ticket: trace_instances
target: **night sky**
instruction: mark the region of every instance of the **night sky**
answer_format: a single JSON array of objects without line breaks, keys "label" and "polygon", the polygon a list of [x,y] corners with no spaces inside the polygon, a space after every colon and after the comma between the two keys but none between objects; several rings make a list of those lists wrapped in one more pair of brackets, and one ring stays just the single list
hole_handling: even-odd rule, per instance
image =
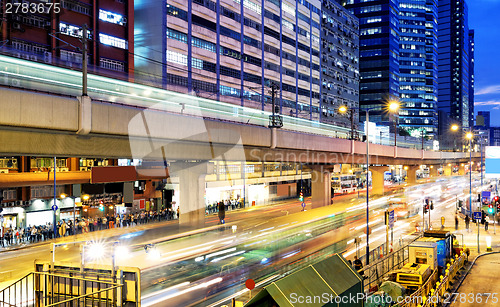
[{"label": "night sky", "polygon": [[482,110],[491,111],[491,126],[500,126],[500,0],[468,0],[467,2],[469,9],[469,29],[475,29],[475,112]]}]

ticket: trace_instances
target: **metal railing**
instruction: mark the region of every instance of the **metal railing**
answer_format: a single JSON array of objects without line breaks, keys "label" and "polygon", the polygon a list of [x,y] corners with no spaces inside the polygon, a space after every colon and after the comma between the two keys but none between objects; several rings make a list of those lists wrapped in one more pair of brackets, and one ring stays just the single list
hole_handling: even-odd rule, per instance
[{"label": "metal railing", "polygon": [[61,306],[107,306],[105,307],[121,306],[121,294],[122,284],[114,283],[110,281],[61,275],[43,272],[32,272],[0,291],[0,307],[9,307],[14,306],[18,307],[29,306],[44,307]]},{"label": "metal railing", "polygon": [[[423,234],[418,234],[417,236],[412,238],[407,243],[400,243],[400,248],[384,256],[385,247],[385,243],[376,248],[370,252],[370,258],[371,262],[369,265],[358,271],[361,275],[365,277],[364,284],[365,292],[369,293],[372,286],[378,285],[389,272],[396,269],[402,268],[409,259],[409,247],[411,243],[420,238]],[[364,263],[366,259],[366,254],[359,258]]]}]

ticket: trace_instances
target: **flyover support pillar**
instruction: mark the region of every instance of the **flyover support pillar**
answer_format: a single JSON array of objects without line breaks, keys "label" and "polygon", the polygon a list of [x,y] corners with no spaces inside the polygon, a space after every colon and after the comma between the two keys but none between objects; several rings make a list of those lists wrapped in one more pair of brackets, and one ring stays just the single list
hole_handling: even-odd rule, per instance
[{"label": "flyover support pillar", "polygon": [[480,163],[478,162],[473,161],[472,170],[475,172],[479,172],[480,170]]},{"label": "flyover support pillar", "polygon": [[430,165],[429,168],[429,175],[431,178],[436,177],[438,177],[438,170],[439,166],[437,165]]},{"label": "flyover support pillar", "polygon": [[385,166],[370,166],[371,175],[372,183],[372,188],[371,195],[383,195],[384,193],[384,173],[389,170],[389,167]]},{"label": "flyover support pillar", "polygon": [[326,166],[318,165],[320,166],[308,166],[312,169],[311,176],[311,189],[312,195],[311,200],[312,204],[312,208],[316,208],[326,206],[331,204],[331,174],[332,170]]},{"label": "flyover support pillar", "polygon": [[193,228],[199,228],[204,227],[205,217],[205,202],[204,198],[205,190],[205,177],[208,172],[210,164],[206,162],[198,163],[176,162],[169,165],[169,173],[174,176],[179,178],[179,214],[179,226],[185,226]]},{"label": "flyover support pillar", "polygon": [[459,165],[459,175],[465,175],[466,173],[466,164],[463,163]]},{"label": "flyover support pillar", "polygon": [[417,177],[416,175],[419,168],[419,166],[412,165],[411,167],[410,165],[406,171],[406,175],[407,177],[406,182],[409,184],[415,184],[417,181]]},{"label": "flyover support pillar", "polygon": [[452,174],[452,168],[451,164],[447,164],[443,166],[444,170],[444,175],[447,176],[451,176]]}]

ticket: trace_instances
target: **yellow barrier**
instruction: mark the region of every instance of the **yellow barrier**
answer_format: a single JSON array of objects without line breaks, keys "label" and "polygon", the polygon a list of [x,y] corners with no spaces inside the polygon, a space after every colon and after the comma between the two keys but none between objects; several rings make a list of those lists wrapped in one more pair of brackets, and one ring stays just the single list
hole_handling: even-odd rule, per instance
[{"label": "yellow barrier", "polygon": [[465,260],[466,256],[462,251],[461,257],[456,256],[456,259],[451,259],[451,263],[447,264],[447,268],[444,276],[440,276],[440,281],[435,284],[435,288],[430,291],[431,295],[429,299],[421,306],[424,307],[433,307],[437,306],[440,301],[442,300],[444,295],[449,288],[451,283],[459,270],[463,267]]}]

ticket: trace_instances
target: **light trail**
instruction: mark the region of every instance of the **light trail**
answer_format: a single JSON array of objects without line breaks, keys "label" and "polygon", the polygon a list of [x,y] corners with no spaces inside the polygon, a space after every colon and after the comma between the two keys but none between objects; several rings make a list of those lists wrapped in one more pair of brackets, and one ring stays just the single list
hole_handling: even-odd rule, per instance
[{"label": "light trail", "polygon": [[211,285],[221,282],[223,279],[220,277],[214,279],[192,287],[180,291],[163,297],[158,298],[155,300],[151,302],[142,303],[141,305],[146,307],[154,305],[184,294],[200,289],[205,288]]}]

